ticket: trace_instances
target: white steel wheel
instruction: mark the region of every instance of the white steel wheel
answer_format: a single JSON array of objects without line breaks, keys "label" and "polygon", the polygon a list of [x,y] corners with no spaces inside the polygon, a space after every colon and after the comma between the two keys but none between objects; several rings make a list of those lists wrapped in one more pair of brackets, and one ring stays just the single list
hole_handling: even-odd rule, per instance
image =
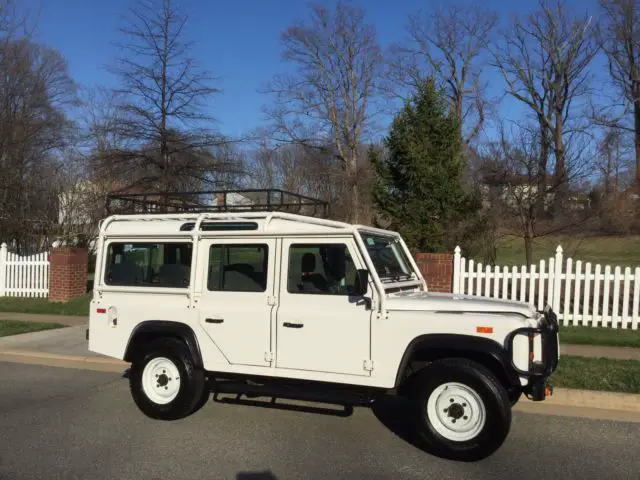
[{"label": "white steel wheel", "polygon": [[479,435],[485,425],[487,415],[486,408],[479,394],[467,385],[454,382],[448,382],[436,387],[429,396],[427,402],[427,415],[429,421],[438,434],[450,441],[461,442],[472,440]]},{"label": "white steel wheel", "polygon": [[145,395],[154,403],[163,405],[169,403],[175,399],[179,393],[181,384],[180,373],[174,362],[164,357],[156,357],[147,363],[142,373],[142,389]]}]

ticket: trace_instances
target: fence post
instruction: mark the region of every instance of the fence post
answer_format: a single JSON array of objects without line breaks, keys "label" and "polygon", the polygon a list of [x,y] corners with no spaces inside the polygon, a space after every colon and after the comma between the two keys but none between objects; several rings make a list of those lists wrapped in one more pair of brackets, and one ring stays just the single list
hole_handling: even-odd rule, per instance
[{"label": "fence post", "polygon": [[555,261],[554,265],[555,269],[553,279],[553,283],[552,308],[555,314],[559,315],[560,304],[561,284],[562,265],[563,259],[563,250],[559,244],[556,250]]},{"label": "fence post", "polygon": [[8,251],[6,242],[0,245],[0,297],[5,296],[6,286],[6,264]]},{"label": "fence post", "polygon": [[453,278],[452,293],[456,294],[460,293],[460,282],[461,274],[460,270],[461,258],[461,250],[459,246],[456,246],[454,253]]}]

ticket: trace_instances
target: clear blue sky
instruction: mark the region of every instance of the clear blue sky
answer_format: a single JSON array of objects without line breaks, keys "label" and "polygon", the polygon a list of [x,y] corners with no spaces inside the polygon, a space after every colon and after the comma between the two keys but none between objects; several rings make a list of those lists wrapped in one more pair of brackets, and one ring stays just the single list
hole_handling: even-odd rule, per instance
[{"label": "clear blue sky", "polygon": [[[191,16],[187,31],[198,48],[193,52],[205,68],[220,78],[219,86],[223,93],[215,99],[212,110],[219,122],[218,128],[229,135],[242,135],[262,123],[261,105],[269,102],[269,98],[257,92],[258,88],[274,74],[287,69],[280,61],[279,35],[294,19],[305,18],[307,11],[307,2],[300,0],[183,0],[181,4]],[[68,60],[70,71],[76,81],[84,85],[113,85],[113,80],[104,68],[118,54],[111,42],[116,41],[118,21],[131,2],[124,0],[21,0],[16,3],[30,12],[32,19],[37,19],[37,39],[60,50]],[[408,13],[434,4],[425,0],[358,0],[366,9],[369,21],[375,25],[380,43],[384,46],[405,38],[404,27]],[[501,12],[504,21],[511,12],[521,12],[534,8],[537,2],[530,0],[477,0]],[[587,8],[593,12],[594,0],[572,2],[581,11]]]}]

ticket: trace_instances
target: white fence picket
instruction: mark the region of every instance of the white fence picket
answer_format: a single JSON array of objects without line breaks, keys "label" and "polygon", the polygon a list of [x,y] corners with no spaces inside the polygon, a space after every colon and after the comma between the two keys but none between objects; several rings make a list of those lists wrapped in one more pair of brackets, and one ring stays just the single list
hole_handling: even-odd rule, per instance
[{"label": "white fence picket", "polygon": [[540,262],[540,270],[538,276],[538,296],[537,307],[539,311],[544,307],[543,303],[545,286],[544,287],[545,269],[546,263],[543,258]]},{"label": "white fence picket", "polygon": [[602,326],[607,326],[611,318],[609,314],[610,287],[611,279],[611,267],[606,264],[603,281],[604,285],[603,294],[602,317]]},{"label": "white fence picket", "polygon": [[630,268],[626,267],[624,271],[623,299],[622,310],[622,320],[621,327],[626,330],[628,322],[629,306],[629,298],[631,277]]},{"label": "white fence picket", "polygon": [[38,254],[27,256],[20,256],[14,253],[8,251],[6,244],[0,245],[0,296],[29,297],[47,297],[49,292],[49,272],[50,266],[47,252],[43,252]]},{"label": "white fence picket", "polygon": [[633,283],[634,287],[633,294],[632,321],[631,327],[634,331],[638,329],[639,317],[640,295],[640,267],[636,267],[634,273],[634,278]]},{"label": "white fence picket", "polygon": [[582,324],[586,326],[592,317],[589,311],[589,304],[591,288],[591,277],[592,279],[591,270],[592,266],[591,262],[587,262],[585,267],[584,280],[584,288],[582,312]]},{"label": "white fence picket", "polygon": [[6,266],[8,254],[7,246],[4,242],[0,246],[0,297],[5,296],[7,273],[7,266]]},{"label": "white fence picket", "polygon": [[508,297],[508,292],[509,294],[508,288],[510,284],[513,285],[513,282],[509,282],[509,276],[508,267],[504,265],[503,269],[502,278],[502,299],[507,299]]},{"label": "white fence picket", "polygon": [[555,255],[530,266],[485,265],[463,257],[458,246],[455,251],[454,292],[487,297],[525,301],[541,310],[548,304],[556,313],[563,326],[578,325],[600,327],[638,329],[640,325],[640,267],[602,265],[569,258],[563,259],[563,249],[558,245]]},{"label": "white fence picket", "polygon": [[592,312],[592,318],[591,327],[597,327],[603,321],[603,317],[600,313],[600,287],[601,283],[604,278],[601,272],[601,265],[597,264],[595,268],[594,281],[594,288]]},{"label": "white fence picket", "polygon": [[572,270],[573,262],[574,261],[570,258],[567,259],[565,274],[564,275],[565,280],[564,301],[563,309],[561,313],[562,317],[562,322],[563,326],[568,326],[570,317],[570,304],[571,288],[573,276]]},{"label": "white fence picket", "polygon": [[613,297],[612,320],[612,328],[618,328],[619,324],[619,307],[620,285],[620,267],[616,265],[614,272],[614,282]]}]

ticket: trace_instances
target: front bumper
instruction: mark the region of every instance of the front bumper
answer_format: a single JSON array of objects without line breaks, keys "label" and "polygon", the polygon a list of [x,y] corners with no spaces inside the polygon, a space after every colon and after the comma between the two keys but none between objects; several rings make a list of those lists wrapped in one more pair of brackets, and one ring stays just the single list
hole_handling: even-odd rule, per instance
[{"label": "front bumper", "polygon": [[[519,376],[530,379],[527,386],[523,387],[523,391],[531,400],[538,401],[543,400],[552,393],[552,389],[548,382],[549,377],[556,371],[559,359],[559,337],[557,316],[549,307],[542,312],[543,316],[537,327],[527,327],[516,329],[506,337],[506,347],[511,363],[511,367]],[[517,335],[527,335],[529,342],[529,362],[527,371],[517,367],[513,360],[513,342]],[[534,335],[541,335],[541,349],[542,357],[540,361],[533,361]]]}]

